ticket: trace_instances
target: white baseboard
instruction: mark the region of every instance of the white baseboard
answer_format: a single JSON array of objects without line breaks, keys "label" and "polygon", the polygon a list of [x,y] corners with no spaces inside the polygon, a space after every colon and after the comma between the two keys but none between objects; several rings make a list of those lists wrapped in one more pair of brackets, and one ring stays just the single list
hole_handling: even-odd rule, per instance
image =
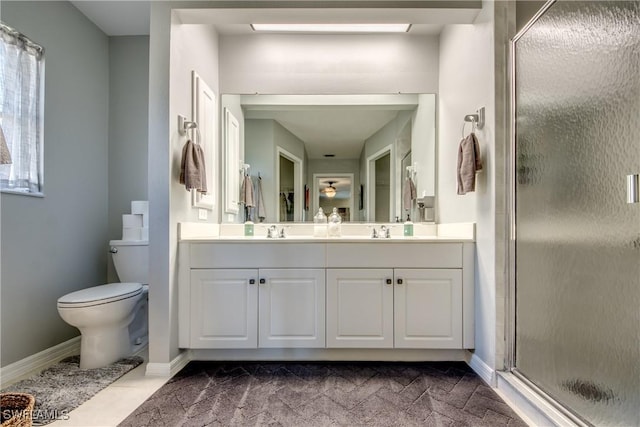
[{"label": "white baseboard", "polygon": [[69,340],[1,368],[0,371],[0,379],[3,388],[15,382],[30,376],[47,368],[67,357],[80,354],[80,345],[81,337],[78,336]]},{"label": "white baseboard", "polygon": [[543,427],[552,426],[573,427],[584,424],[577,423],[529,387],[521,380],[511,373],[505,372],[499,372],[497,376],[497,390],[501,398],[507,402],[510,406],[518,409],[518,413],[528,424]]},{"label": "white baseboard", "polygon": [[475,354],[469,353],[471,356],[467,362],[472,369],[489,385],[494,388],[496,387],[496,379],[495,370],[490,367],[479,357]]},{"label": "white baseboard", "polygon": [[181,353],[169,363],[156,363],[148,362],[146,368],[145,375],[149,376],[172,377],[188,364],[191,360],[191,350],[181,351]]}]

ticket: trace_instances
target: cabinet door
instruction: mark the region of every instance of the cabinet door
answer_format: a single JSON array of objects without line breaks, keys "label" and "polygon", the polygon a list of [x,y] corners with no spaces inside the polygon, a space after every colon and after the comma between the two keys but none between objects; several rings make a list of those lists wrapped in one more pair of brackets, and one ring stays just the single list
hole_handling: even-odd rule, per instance
[{"label": "cabinet door", "polygon": [[447,349],[462,348],[462,277],[461,270],[455,269],[395,269],[395,276],[394,312],[395,318],[395,348],[437,348]]},{"label": "cabinet door", "polygon": [[325,269],[260,269],[259,302],[259,346],[285,348],[289,347],[310,348],[325,347]]},{"label": "cabinet door", "polygon": [[327,347],[338,348],[393,348],[393,269],[327,269]]},{"label": "cabinet door", "polygon": [[191,348],[257,348],[257,327],[258,287],[257,282],[258,270],[230,270],[223,269],[219,270],[191,270],[191,311],[190,315],[191,331]]}]

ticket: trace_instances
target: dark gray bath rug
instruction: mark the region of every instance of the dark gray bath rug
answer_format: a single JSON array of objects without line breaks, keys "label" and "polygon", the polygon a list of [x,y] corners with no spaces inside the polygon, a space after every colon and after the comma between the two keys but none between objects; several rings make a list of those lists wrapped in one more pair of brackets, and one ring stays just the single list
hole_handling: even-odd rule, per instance
[{"label": "dark gray bath rug", "polygon": [[21,392],[33,395],[36,401],[33,413],[33,425],[47,425],[57,419],[66,419],[71,411],[79,406],[122,376],[142,363],[143,359],[137,356],[122,359],[106,367],[84,370],[79,369],[79,356],[72,356],[61,361],[55,365],[30,378],[18,382],[2,390],[2,392]]},{"label": "dark gray bath rug", "polygon": [[356,362],[191,362],[124,420],[118,427],[220,427],[243,426],[298,427],[390,427],[463,426],[474,427],[527,427],[514,411],[464,362],[434,362],[412,363]]}]

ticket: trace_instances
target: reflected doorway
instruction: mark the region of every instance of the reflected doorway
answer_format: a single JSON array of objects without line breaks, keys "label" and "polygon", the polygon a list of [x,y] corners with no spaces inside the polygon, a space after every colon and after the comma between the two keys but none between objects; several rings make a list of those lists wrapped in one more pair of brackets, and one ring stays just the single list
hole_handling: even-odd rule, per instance
[{"label": "reflected doorway", "polygon": [[313,217],[321,206],[326,216],[331,214],[334,207],[337,208],[338,213],[341,217],[343,222],[350,222],[354,220],[355,209],[354,208],[354,174],[313,174],[314,190],[314,196],[313,200],[314,206]]},{"label": "reflected doorway", "polygon": [[302,221],[302,213],[304,197],[302,187],[302,160],[294,155],[278,146],[277,151],[278,155],[277,164],[277,186],[278,190],[277,207],[277,217],[279,222],[285,222]]},{"label": "reflected doorway", "polygon": [[389,145],[375,153],[367,158],[367,182],[368,186],[367,195],[367,221],[374,222],[392,222],[395,207],[393,202],[394,190],[391,185],[393,178],[393,172],[395,168],[392,159],[395,159],[393,146]]}]

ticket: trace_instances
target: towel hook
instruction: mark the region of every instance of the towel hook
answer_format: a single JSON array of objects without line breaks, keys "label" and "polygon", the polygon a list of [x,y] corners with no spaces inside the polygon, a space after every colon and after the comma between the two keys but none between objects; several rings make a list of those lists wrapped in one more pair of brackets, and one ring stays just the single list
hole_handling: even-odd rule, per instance
[{"label": "towel hook", "polygon": [[476,110],[476,114],[471,114],[465,115],[462,127],[462,138],[465,138],[464,131],[466,123],[471,123],[472,127],[472,132],[476,132],[476,129],[481,129],[484,127],[485,119],[485,107],[482,107]]},{"label": "towel hook", "polygon": [[198,127],[197,122],[193,121],[188,121],[185,116],[181,115],[178,115],[178,132],[182,135],[187,135],[190,129],[194,129],[198,130]]}]

